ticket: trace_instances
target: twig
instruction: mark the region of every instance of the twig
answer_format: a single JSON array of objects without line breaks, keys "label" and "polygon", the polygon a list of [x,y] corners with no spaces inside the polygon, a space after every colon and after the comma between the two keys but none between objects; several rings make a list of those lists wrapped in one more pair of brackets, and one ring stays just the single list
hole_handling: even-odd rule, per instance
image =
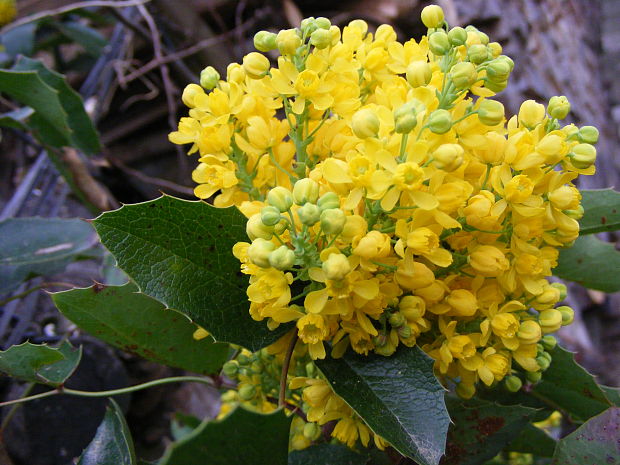
[{"label": "twig", "polygon": [[155,177],[148,176],[140,171],[129,167],[119,160],[112,158],[107,158],[110,162],[124,172],[136,178],[145,183],[150,184],[167,189],[190,196],[194,196],[194,192],[192,188],[180,185],[171,181]]},{"label": "twig", "polygon": [[45,282],[41,284],[33,287],[22,292],[0,301],[0,307],[1,307],[14,300],[20,299],[36,291],[45,287],[58,286],[68,287],[72,288],[76,286],[70,283],[60,282]]},{"label": "twig", "polygon": [[298,334],[296,329],[295,329],[288,346],[283,363],[281,377],[280,382],[280,386],[278,404],[281,407],[285,406],[286,402],[285,398],[286,394],[287,380],[288,372],[292,355],[293,352],[298,339]]},{"label": "twig", "polygon": [[56,9],[46,10],[39,13],[33,14],[11,23],[0,29],[0,35],[4,34],[10,30],[25,24],[50,16],[55,16],[83,8],[101,7],[120,8],[142,5],[151,1],[152,0],[128,0],[124,1],[104,0],[93,0],[91,1],[86,1],[73,3]]}]

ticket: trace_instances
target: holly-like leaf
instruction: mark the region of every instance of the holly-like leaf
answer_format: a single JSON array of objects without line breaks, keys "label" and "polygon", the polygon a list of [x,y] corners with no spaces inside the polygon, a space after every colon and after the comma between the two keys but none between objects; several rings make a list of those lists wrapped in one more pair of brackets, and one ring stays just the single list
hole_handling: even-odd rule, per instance
[{"label": "holly-like leaf", "polygon": [[343,445],[322,443],[324,444],[314,445],[302,450],[294,451],[289,454],[288,465],[315,465],[319,464],[324,465],[366,465],[369,461],[369,456],[366,454],[360,454]]},{"label": "holly-like leaf", "polygon": [[221,420],[205,421],[192,432],[183,437],[180,441],[172,443],[158,465],[206,465],[260,464],[279,465],[286,465],[288,457],[289,430],[292,417],[287,417],[282,409],[269,414],[263,414],[250,411],[242,407],[237,407],[233,412]]},{"label": "holly-like leaf", "polygon": [[620,282],[617,272],[620,268],[620,252],[616,251],[613,245],[603,241],[592,235],[578,237],[572,247],[560,250],[558,265],[553,271],[554,275],[567,280],[576,282],[586,287],[610,293],[620,291]]},{"label": "holly-like leaf", "polygon": [[544,431],[529,423],[514,440],[508,445],[507,450],[516,452],[533,454],[540,457],[552,457],[557,443],[557,441],[550,436]]},{"label": "holly-like leaf", "polygon": [[135,454],[133,442],[127,424],[120,408],[116,402],[110,398],[110,404],[107,409],[103,420],[97,430],[95,437],[82,454],[77,465],[136,465],[137,462]]},{"label": "holly-like leaf", "polygon": [[317,365],[323,373],[336,393],[340,396],[353,408],[375,433],[383,437],[402,454],[415,460],[422,465],[437,465],[444,452],[448,427],[450,421],[444,400],[444,389],[433,374],[433,361],[418,347],[410,348],[402,347],[389,357],[377,355],[362,356],[349,352],[339,359],[316,360]]},{"label": "holly-like leaf", "polygon": [[582,205],[584,209],[584,214],[580,221],[580,235],[590,234],[608,231],[614,231],[620,229],[620,193],[611,189],[602,189],[600,190],[582,190]]},{"label": "holly-like leaf", "polygon": [[59,348],[53,348],[46,345],[34,345],[27,342],[20,345],[12,346],[5,351],[0,351],[0,371],[5,373],[12,377],[20,380],[53,386],[60,386],[72,375],[81,360],[82,348],[73,348],[67,341]]},{"label": "holly-like leaf", "polygon": [[127,205],[118,210],[103,214],[94,221],[94,225],[103,243],[115,257],[119,266],[137,283],[142,292],[157,299],[169,307],[185,313],[195,322],[206,329],[219,341],[234,343],[255,351],[274,342],[285,333],[290,325],[281,325],[276,331],[269,331],[265,322],[255,322],[249,315],[249,305],[246,293],[249,278],[240,272],[240,263],[232,254],[232,247],[236,242],[247,240],[245,229],[246,218],[235,208],[218,209],[200,201],[187,201],[168,196],[163,196],[155,200],[133,205]]},{"label": "holly-like leaf", "polygon": [[76,219],[44,218],[11,218],[0,222],[0,293],[5,293],[16,287],[25,280],[35,275],[49,275],[61,271],[73,260],[97,242],[96,235],[92,227],[86,222]]},{"label": "holly-like leaf", "polygon": [[165,308],[159,301],[138,292],[136,284],[127,284],[123,286],[108,286],[98,285],[85,289],[77,289],[56,293],[52,297],[59,310],[69,319],[84,330],[112,345],[128,352],[134,353],[152,361],[202,374],[209,374],[218,371],[229,356],[229,345],[215,342],[209,337],[196,341],[192,336],[196,328],[183,314]]},{"label": "holly-like leaf", "polygon": [[551,463],[555,465],[611,465],[620,463],[620,408],[613,407],[592,418],[572,433],[559,441]]},{"label": "holly-like leaf", "polygon": [[453,423],[449,428],[446,454],[440,463],[444,465],[477,465],[492,458],[504,448],[525,427],[537,410],[522,406],[505,406],[482,400],[472,400],[466,401],[448,396],[447,401],[448,410]]},{"label": "holly-like leaf", "polygon": [[57,28],[59,32],[84,48],[88,54],[94,57],[100,56],[107,43],[106,39],[96,30],[78,21],[66,21],[64,22],[54,21],[50,23],[53,27]]},{"label": "holly-like leaf", "polygon": [[574,353],[567,351],[558,345],[551,351],[552,362],[549,368],[544,373],[541,381],[533,387],[533,392],[535,396],[544,400],[550,400],[552,405],[556,405],[578,419],[585,421],[589,418],[602,412],[611,405],[600,386],[596,382],[594,377],[575,361]]}]

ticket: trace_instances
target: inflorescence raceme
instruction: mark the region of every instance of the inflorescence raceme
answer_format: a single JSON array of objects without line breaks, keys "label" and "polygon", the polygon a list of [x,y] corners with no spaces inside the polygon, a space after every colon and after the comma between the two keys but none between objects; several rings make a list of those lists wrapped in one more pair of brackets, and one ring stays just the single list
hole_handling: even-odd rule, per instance
[{"label": "inflorescence raceme", "polygon": [[[198,152],[201,161],[193,173],[197,198],[214,197],[215,207],[237,206],[247,217],[248,242],[237,243],[233,251],[251,280],[247,291],[251,317],[273,328],[294,321],[299,342],[293,355],[286,402],[305,411],[307,422],[296,420],[291,447],[306,447],[320,432],[319,425],[338,419],[331,435],[353,447],[358,437],[365,446],[373,434],[313,368],[312,360],[340,356],[347,350],[391,356],[399,345],[419,346],[434,359],[437,376],[465,399],[474,395],[477,385],[495,386],[501,383],[512,392],[520,389],[523,381],[537,382],[552,360],[547,351],[556,344],[551,334],[574,319],[572,308],[557,305],[565,296],[566,286],[546,280],[557,263],[558,248],[568,246],[578,237],[581,195],[572,182],[581,174],[594,174],[598,131],[592,126],[561,125],[571,108],[566,97],[552,97],[546,107],[529,99],[522,104],[517,115],[506,121],[503,105],[492,97],[506,87],[514,64],[487,35],[471,26],[449,28],[439,7],[429,5],[421,14],[429,35],[401,43],[390,25],[382,25],[372,34],[364,21],[355,20],[341,30],[325,18],[307,18],[299,28],[272,33],[263,30],[254,37],[255,51],[228,67],[226,81],[211,66],[202,71],[200,85],[190,83],[183,92],[183,102],[191,109],[169,140],[178,144],[192,143],[190,153]],[[239,381],[240,388],[224,399],[245,401],[266,412],[276,407],[278,374],[291,335],[257,354],[242,353],[224,368],[227,375]],[[277,67],[261,52],[278,52]],[[375,436],[379,448],[386,443]]]}]

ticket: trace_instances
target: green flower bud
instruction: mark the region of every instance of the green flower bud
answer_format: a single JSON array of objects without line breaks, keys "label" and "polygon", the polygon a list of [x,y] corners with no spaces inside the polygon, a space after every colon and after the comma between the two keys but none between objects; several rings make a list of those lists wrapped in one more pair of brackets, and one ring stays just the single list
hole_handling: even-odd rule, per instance
[{"label": "green flower bud", "polygon": [[[569,217],[576,220],[580,220],[583,217],[584,213],[584,209],[582,205],[579,205],[577,209],[575,210],[564,210],[563,213]],[[564,245],[568,247],[568,244]]]},{"label": "green flower bud", "polygon": [[501,57],[499,57],[492,60],[487,66],[486,70],[488,79],[495,81],[504,81],[508,79],[512,69],[511,63]]},{"label": "green flower bud", "polygon": [[530,383],[534,384],[538,383],[541,379],[543,374],[539,371],[535,372],[526,372],[526,378]]},{"label": "green flower bud", "polygon": [[451,129],[452,125],[452,120],[450,112],[444,109],[439,109],[432,112],[429,117],[428,126],[431,132],[438,134],[443,134],[447,132]]},{"label": "green flower bud", "polygon": [[331,209],[323,210],[320,216],[321,227],[324,232],[328,234],[340,234],[342,231],[346,222],[346,215],[341,209],[337,208],[333,208]]},{"label": "green flower bud", "polygon": [[331,28],[331,22],[328,18],[322,17],[317,17],[315,20],[315,24],[317,28],[321,29],[328,30]]},{"label": "green flower bud", "polygon": [[567,306],[561,306],[556,308],[561,314],[562,316],[562,326],[564,326],[568,325],[572,323],[574,319],[574,311],[571,307]]},{"label": "green flower bud", "polygon": [[267,52],[276,49],[276,34],[268,31],[263,30],[256,33],[253,40],[254,46],[258,50],[262,52]]},{"label": "green flower bud", "polygon": [[316,367],[314,363],[312,362],[308,362],[305,367],[306,376],[310,377],[314,377],[314,376],[316,372]]},{"label": "green flower bud", "polygon": [[453,66],[450,72],[450,77],[455,86],[458,90],[462,90],[470,88],[473,84],[477,81],[478,75],[476,68],[472,63],[468,62],[460,62]]},{"label": "green flower bud", "polygon": [[460,46],[465,44],[467,40],[467,31],[461,27],[453,27],[448,33],[448,38],[450,42],[453,46]]},{"label": "green flower bud", "polygon": [[460,397],[464,399],[469,399],[473,397],[476,391],[475,385],[471,384],[466,384],[462,382],[460,382],[456,387],[456,394]]},{"label": "green flower bud", "polygon": [[396,346],[390,341],[388,339],[384,345],[375,347],[375,352],[379,355],[385,356],[388,357],[392,355],[393,355],[396,350]]},{"label": "green flower bud", "polygon": [[285,212],[290,209],[293,204],[293,199],[291,191],[286,188],[281,186],[278,186],[271,189],[267,195],[267,203],[277,208],[281,212]]},{"label": "green flower bud", "polygon": [[269,254],[268,259],[269,263],[272,267],[282,271],[292,268],[295,262],[295,252],[286,246],[282,245],[273,251]]},{"label": "green flower bud", "polygon": [[218,73],[216,69],[211,66],[208,66],[202,70],[200,74],[200,84],[205,90],[210,90],[216,87],[218,83],[220,78],[220,74]]},{"label": "green flower bud", "polygon": [[301,31],[307,35],[312,33],[317,28],[316,23],[316,21],[314,17],[307,17],[309,18],[304,18],[301,22],[300,27]]},{"label": "green flower bud", "polygon": [[266,240],[270,239],[273,235],[274,227],[265,225],[262,221],[261,214],[257,213],[249,218],[246,226],[246,232],[248,236],[252,241],[258,238],[266,239]]},{"label": "green flower bud", "polygon": [[328,192],[321,196],[318,200],[318,205],[321,211],[326,211],[324,210],[339,208],[340,206],[340,199],[336,193],[332,192]]},{"label": "green flower bud", "polygon": [[480,64],[488,60],[490,55],[489,50],[486,45],[480,44],[474,44],[469,46],[467,51],[468,57],[471,62],[475,64]]},{"label": "green flower bud", "polygon": [[500,56],[503,50],[501,45],[497,42],[491,42],[487,44],[487,45],[490,51],[492,58],[496,58]]},{"label": "green flower bud", "polygon": [[480,39],[480,42],[484,45],[488,45],[489,43],[489,38],[487,34],[479,30],[477,32]]},{"label": "green flower bud", "polygon": [[451,172],[459,168],[463,162],[464,149],[458,144],[443,144],[434,151],[432,155],[435,165],[440,169]]},{"label": "green flower bud", "polygon": [[267,268],[271,267],[269,258],[271,253],[275,250],[275,244],[267,240],[260,238],[256,238],[251,244],[248,248],[248,256],[251,261],[258,266],[263,268]]},{"label": "green flower bud", "polygon": [[320,436],[321,432],[321,428],[315,423],[311,422],[304,424],[303,432],[303,436],[309,440],[313,441],[317,439]]},{"label": "green flower bud", "polygon": [[547,309],[540,312],[539,317],[539,323],[544,334],[545,333],[551,333],[557,331],[561,327],[562,321],[562,316],[561,312],[556,309]]},{"label": "green flower bud", "polygon": [[487,126],[495,126],[501,123],[504,119],[505,112],[504,111],[504,107],[502,103],[496,100],[484,99],[480,105],[478,111],[478,118],[481,123]]},{"label": "green flower bud", "polygon": [[427,61],[418,60],[410,63],[406,70],[406,78],[409,84],[414,88],[415,88],[427,85],[430,81],[432,76],[432,70],[430,65]]},{"label": "green flower bud", "polygon": [[504,384],[506,388],[509,392],[518,392],[522,387],[522,382],[521,380],[518,376],[512,375],[508,376],[504,379]]},{"label": "green flower bud", "polygon": [[485,87],[495,93],[499,93],[500,92],[506,88],[508,83],[508,80],[499,81],[487,80],[485,83]]},{"label": "green flower bud", "polygon": [[597,143],[599,138],[599,132],[597,128],[593,126],[584,126],[579,129],[578,134],[579,141],[583,143],[592,144],[592,145]]},{"label": "green flower bud", "polygon": [[250,362],[250,358],[247,356],[243,354],[239,354],[237,357],[237,360],[240,365],[248,365]]},{"label": "green flower bud", "polygon": [[295,55],[297,48],[301,46],[301,39],[296,29],[287,29],[279,32],[276,37],[276,45],[279,51],[283,55]]},{"label": "green flower bud", "polygon": [[412,101],[404,104],[394,111],[395,129],[395,133],[403,134],[411,132],[415,127],[417,123],[416,111],[415,106]]},{"label": "green flower bud", "polygon": [[270,68],[270,63],[268,58],[260,53],[256,52],[251,52],[243,58],[243,68],[246,73],[250,78],[255,79],[260,79],[265,76],[268,72]]},{"label": "green flower bud", "polygon": [[560,120],[566,118],[566,117],[570,111],[570,104],[568,100],[565,96],[554,96],[550,98],[549,103],[547,107],[548,114],[552,117]]},{"label": "green flower bud", "polygon": [[261,220],[264,225],[269,226],[274,226],[282,219],[281,212],[276,207],[272,206],[266,206],[261,209]]},{"label": "green flower bud", "polygon": [[356,112],[352,117],[351,124],[352,129],[355,135],[361,139],[376,137],[379,131],[380,126],[380,122],[375,112],[370,109],[363,109]]},{"label": "green flower bud", "polygon": [[398,336],[403,339],[408,339],[412,336],[412,332],[411,328],[407,325],[403,325],[397,329]]},{"label": "green flower bud", "polygon": [[240,398],[245,401],[248,401],[252,399],[256,396],[256,387],[253,385],[247,384],[245,384],[239,388],[238,393]]},{"label": "green flower bud", "polygon": [[388,320],[390,325],[395,328],[399,328],[405,324],[406,323],[406,319],[404,315],[403,314],[399,312],[395,312],[390,315]]},{"label": "green flower bud", "polygon": [[561,301],[567,298],[567,288],[565,284],[555,282],[557,283],[552,283],[551,286],[552,287],[559,290],[560,292],[560,296],[559,300]]},{"label": "green flower bud", "polygon": [[387,334],[384,332],[379,332],[379,334],[373,338],[373,343],[374,343],[376,347],[381,347],[388,343],[388,339]]},{"label": "green flower bud", "polygon": [[326,29],[317,29],[311,34],[310,39],[310,43],[318,49],[325,49],[331,45],[332,39],[330,31]]},{"label": "green flower bud", "polygon": [[321,209],[316,205],[311,203],[307,203],[297,210],[297,214],[302,224],[309,226],[316,224],[319,220],[321,215]]},{"label": "green flower bud", "polygon": [[238,374],[239,368],[239,363],[235,360],[230,360],[223,364],[222,370],[224,374],[225,375],[230,378],[234,378]]},{"label": "green flower bud", "polygon": [[514,62],[509,56],[503,55],[501,55],[496,58],[499,59],[500,59],[507,63],[510,69],[510,71],[511,73],[514,68]]},{"label": "green flower bud", "polygon": [[574,166],[579,169],[587,169],[595,163],[596,159],[596,150],[594,146],[590,144],[585,143],[581,143],[574,146],[572,152],[568,155],[573,165]]},{"label": "green flower bud", "polygon": [[328,280],[341,280],[351,271],[351,267],[347,257],[343,254],[339,253],[332,253],[322,265],[322,268]]},{"label": "green flower bud", "polygon": [[553,350],[557,345],[557,340],[554,336],[550,335],[545,335],[541,340],[543,346],[545,350],[550,351],[548,350]]},{"label": "green flower bud", "polygon": [[429,36],[428,41],[430,51],[434,54],[438,56],[443,56],[451,49],[451,45],[447,34],[442,30],[433,33]]},{"label": "green flower bud", "polygon": [[437,5],[429,5],[422,9],[421,18],[424,25],[429,29],[441,27],[444,21],[444,13],[441,7]]},{"label": "green flower bud", "polygon": [[548,369],[550,365],[550,362],[546,357],[540,356],[536,358],[537,365],[538,364],[540,367],[542,372]]},{"label": "green flower bud", "polygon": [[312,179],[308,178],[303,178],[296,182],[293,188],[293,196],[294,202],[298,205],[303,205],[308,202],[313,204],[317,202],[319,195],[319,184]]}]

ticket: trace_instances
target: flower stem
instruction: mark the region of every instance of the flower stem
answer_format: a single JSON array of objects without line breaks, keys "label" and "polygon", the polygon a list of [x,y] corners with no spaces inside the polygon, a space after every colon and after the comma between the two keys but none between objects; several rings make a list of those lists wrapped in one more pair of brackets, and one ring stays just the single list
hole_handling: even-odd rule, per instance
[{"label": "flower stem", "polygon": [[285,402],[287,382],[288,372],[293,351],[298,340],[298,336],[297,329],[295,329],[285,355],[282,368],[280,383],[280,388],[279,392],[278,405],[281,407],[285,406],[286,400]]}]

